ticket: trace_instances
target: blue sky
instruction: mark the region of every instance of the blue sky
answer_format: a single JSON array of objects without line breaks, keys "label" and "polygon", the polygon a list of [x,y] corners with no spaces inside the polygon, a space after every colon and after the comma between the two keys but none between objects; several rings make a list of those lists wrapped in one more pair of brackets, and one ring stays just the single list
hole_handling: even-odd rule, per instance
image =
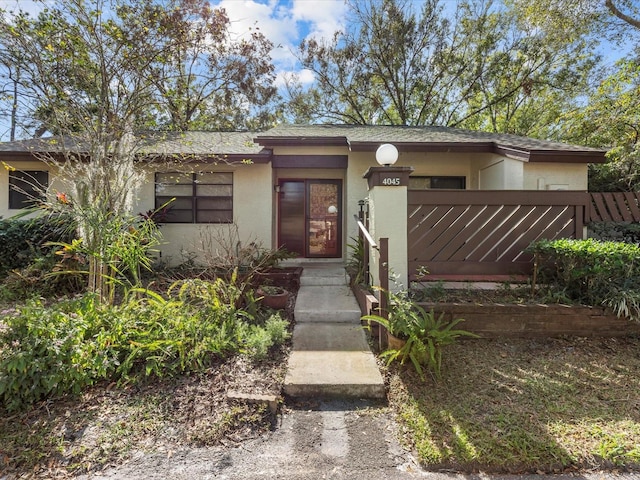
[{"label": "blue sky", "polygon": [[[271,54],[279,72],[279,82],[284,75],[295,72],[301,75],[301,81],[311,82],[312,78],[308,72],[299,73],[293,52],[304,38],[313,37],[331,37],[335,31],[341,28],[347,12],[347,6],[344,0],[212,0],[211,5],[224,7],[232,23],[232,32],[236,35],[248,35],[251,29],[258,28],[277,46]],[[11,10],[18,8],[36,15],[43,3],[32,0],[0,0],[0,8]]]},{"label": "blue sky", "polygon": [[309,72],[299,72],[295,58],[293,53],[303,39],[311,37],[324,37],[329,38],[338,30],[344,26],[343,22],[347,13],[347,6],[344,0],[223,0],[211,3],[223,7],[232,21],[233,32],[239,35],[246,34],[250,28],[258,27],[263,34],[277,46],[271,54],[279,72],[279,79],[294,72],[298,74],[303,82],[311,82],[312,78]]},{"label": "blue sky", "polygon": [[[257,28],[276,45],[271,54],[278,73],[277,83],[281,85],[285,77],[296,74],[299,81],[307,85],[313,81],[312,72],[301,70],[294,53],[302,40],[309,37],[328,38],[332,37],[335,31],[345,27],[344,23],[349,11],[344,0],[210,0],[213,5],[225,8],[232,23],[232,34],[239,36],[249,35],[253,29]],[[0,8],[11,10],[18,8],[35,15],[42,7],[42,2],[31,0],[0,0]],[[621,49],[612,48],[605,45],[602,49],[610,62],[622,55]],[[458,0],[440,0],[446,9],[454,9]],[[422,0],[408,0],[416,6],[422,5]],[[4,129],[0,123],[0,140],[4,137]],[[53,4],[56,0],[44,0]]]}]

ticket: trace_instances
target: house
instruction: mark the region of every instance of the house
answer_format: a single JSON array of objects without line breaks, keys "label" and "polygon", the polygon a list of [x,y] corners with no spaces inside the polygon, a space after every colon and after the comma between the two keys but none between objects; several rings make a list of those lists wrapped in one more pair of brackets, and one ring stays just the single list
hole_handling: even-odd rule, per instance
[{"label": "house", "polygon": [[[167,244],[162,247],[163,258],[178,262],[184,253],[203,249],[201,238],[203,230],[221,228],[232,222],[236,223],[242,240],[259,240],[266,247],[284,246],[301,257],[345,259],[347,255],[347,245],[358,232],[353,218],[363,207],[359,202],[370,196],[371,172],[378,168],[375,154],[381,144],[394,144],[400,154],[394,168],[408,175],[408,181],[381,186],[392,192],[396,185],[410,190],[450,189],[471,191],[498,190],[525,191],[587,191],[587,164],[605,162],[605,151],[509,135],[435,127],[325,125],[282,125],[261,133],[235,132],[224,133],[194,132],[167,134],[148,142],[147,152],[154,160],[145,163],[146,181],[138,193],[137,212],[152,210],[175,198],[161,229]],[[15,167],[16,171],[0,170],[0,216],[7,218],[20,211],[27,196],[9,186],[16,185],[29,189],[24,177],[33,178],[48,188],[63,191],[63,186],[57,183],[55,173],[33,154],[40,149],[41,142],[30,140],[0,144],[0,160]],[[406,207],[396,197],[385,206],[388,227],[397,234],[406,224]],[[396,227],[395,219],[403,219]]]}]

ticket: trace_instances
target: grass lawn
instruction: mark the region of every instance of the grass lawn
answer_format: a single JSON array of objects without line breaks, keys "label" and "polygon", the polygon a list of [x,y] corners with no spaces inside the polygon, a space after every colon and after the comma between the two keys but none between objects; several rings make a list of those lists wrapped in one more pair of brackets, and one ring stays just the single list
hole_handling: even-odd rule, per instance
[{"label": "grass lawn", "polygon": [[590,468],[640,469],[640,342],[638,338],[574,339],[517,340],[467,340],[445,348],[443,379],[437,382],[432,379],[422,382],[410,369],[391,367],[388,373],[390,385],[389,401],[399,418],[406,444],[413,449],[424,467],[430,470],[450,469],[471,472],[556,472]]}]

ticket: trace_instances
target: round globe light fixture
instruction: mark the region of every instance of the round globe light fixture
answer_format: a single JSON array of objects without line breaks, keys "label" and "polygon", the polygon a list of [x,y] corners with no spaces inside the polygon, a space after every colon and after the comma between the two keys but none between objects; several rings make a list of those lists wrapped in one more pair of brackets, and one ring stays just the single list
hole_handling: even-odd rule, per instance
[{"label": "round globe light fixture", "polygon": [[336,214],[338,211],[337,207],[333,205],[330,205],[328,208],[328,213],[331,214]]},{"label": "round globe light fixture", "polygon": [[398,150],[394,145],[386,143],[379,146],[376,152],[376,160],[379,165],[384,166],[390,166],[395,164],[398,158]]}]

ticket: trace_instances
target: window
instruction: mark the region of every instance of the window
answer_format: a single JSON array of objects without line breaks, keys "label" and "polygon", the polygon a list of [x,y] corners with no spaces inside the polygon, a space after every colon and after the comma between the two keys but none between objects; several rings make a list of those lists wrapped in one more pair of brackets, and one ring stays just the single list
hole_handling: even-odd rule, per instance
[{"label": "window", "polygon": [[409,176],[409,182],[408,189],[418,190],[433,189],[466,189],[466,177],[452,176]]},{"label": "window", "polygon": [[229,172],[218,172],[216,173],[157,173],[155,180],[155,205],[158,209],[174,198],[176,199],[169,204],[169,209],[162,221],[168,223],[233,223],[233,174]]},{"label": "window", "polygon": [[20,209],[33,207],[35,202],[45,199],[45,192],[48,186],[48,171],[20,171],[16,170],[9,172],[9,209]]}]

